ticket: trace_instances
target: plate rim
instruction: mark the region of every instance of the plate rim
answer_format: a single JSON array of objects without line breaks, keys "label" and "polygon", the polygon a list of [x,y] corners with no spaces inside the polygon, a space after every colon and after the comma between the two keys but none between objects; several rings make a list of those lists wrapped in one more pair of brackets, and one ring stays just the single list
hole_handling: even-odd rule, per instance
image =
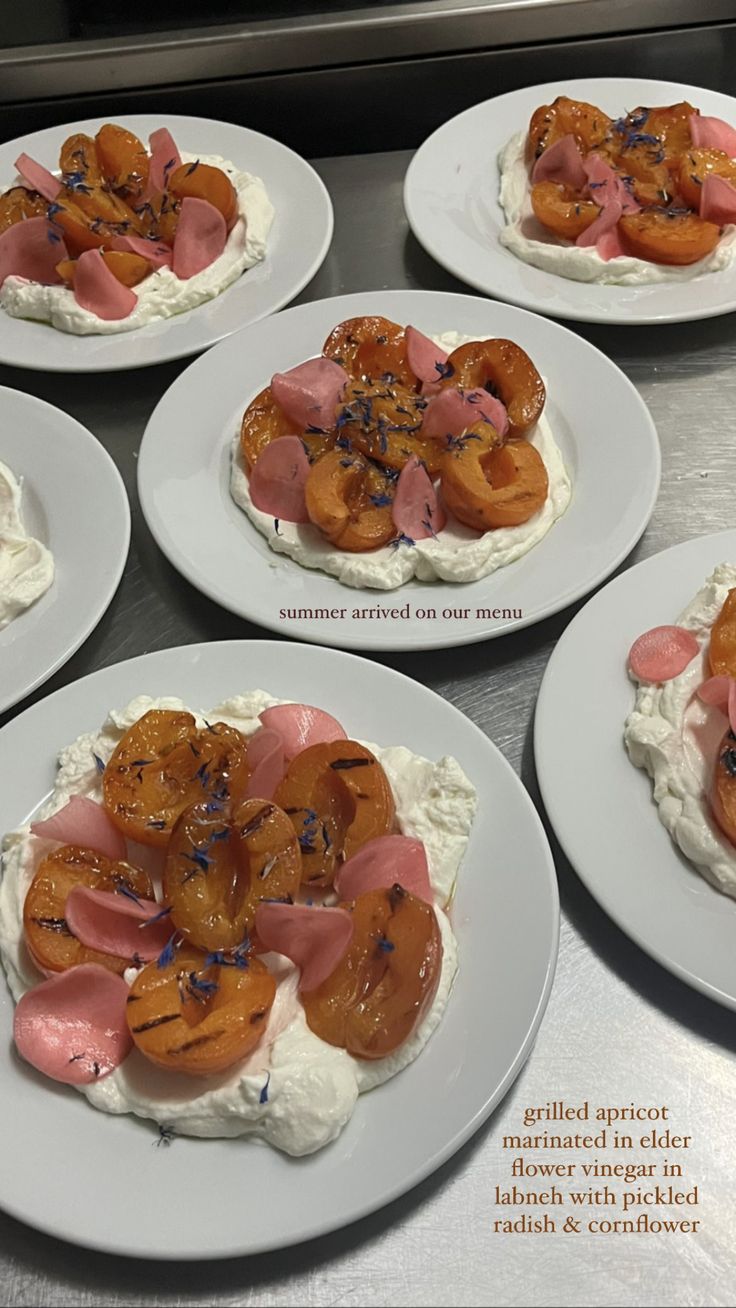
[{"label": "plate rim", "polygon": [[[547,1008],[555,976],[559,950],[560,918],[559,891],[553,854],[540,815],[522,779],[490,736],[455,704],[443,699],[452,716],[461,720],[484,749],[492,752],[520,795],[540,853],[540,887],[544,888],[546,931],[549,927],[543,983],[514,1058],[496,1089],[469,1121],[406,1178],[379,1196],[359,1205],[348,1221],[314,1218],[298,1237],[270,1238],[251,1244],[214,1250],[199,1246],[168,1253],[132,1252],[116,1242],[81,1237],[37,1219],[4,1197],[1,1206],[10,1216],[37,1230],[77,1246],[119,1256],[158,1263],[248,1256],[297,1246],[339,1230],[347,1229],[409,1193],[447,1162],[473,1136],[503,1100],[529,1057]],[[359,664],[369,663],[400,685],[407,683],[423,694],[442,699],[438,692],[405,674],[356,654],[333,648],[317,648],[305,643],[239,639],[203,642],[157,650],[102,667],[57,690],[23,710],[2,731],[0,752],[11,733],[22,730],[30,717],[39,720],[62,699],[80,697],[92,678],[100,682],[115,678],[119,668],[165,661],[183,656],[197,661],[206,650],[238,648],[246,656],[256,645],[279,656],[288,647],[291,659],[297,659],[300,650],[340,662],[346,659]]]},{"label": "plate rim", "polygon": [[[290,163],[304,170],[322,203],[326,223],[319,251],[294,284],[293,288],[279,294],[268,309],[256,314],[247,325],[252,325],[276,313],[289,304],[302,292],[323,265],[333,241],[335,221],[334,207],[329,190],[312,163],[277,138],[242,124],[203,116],[168,113],[162,116],[166,124],[192,123],[233,128],[276,148]],[[81,360],[55,360],[38,362],[38,354],[28,355],[24,361],[6,357],[0,340],[0,364],[33,372],[67,373],[78,375],[119,372],[154,366],[192,357],[208,350],[243,328],[210,337],[196,345],[166,349],[132,362],[113,361],[95,365],[91,354],[88,362],[81,355]],[[49,126],[0,143],[0,150],[4,151],[30,145],[34,137],[54,131],[82,130],[98,123],[100,119],[95,116]],[[104,337],[92,335],[90,339],[114,342],[138,335],[148,324],[129,333],[112,334]],[[117,115],[115,121],[124,126],[132,119],[155,118],[151,113],[128,113]],[[49,326],[56,340],[78,342],[86,338],[71,333],[65,333]],[[178,319],[183,319],[202,305],[168,319],[174,329]],[[0,309],[0,313],[11,321],[30,322],[34,320],[13,320]],[[224,295],[232,287],[227,287],[219,295]]]},{"label": "plate rim", "polygon": [[[458,291],[440,291],[421,288],[389,288],[375,291],[355,292],[312,300],[290,307],[277,316],[280,323],[294,315],[309,316],[309,312],[326,304],[341,304],[346,300],[378,298],[389,300],[395,296],[429,299],[452,297],[484,306],[495,305],[503,311],[546,323],[553,333],[560,332],[584,352],[591,351],[604,361],[637,402],[650,445],[655,474],[642,523],[592,583],[574,586],[540,614],[509,620],[502,628],[423,640],[421,644],[408,636],[392,640],[379,634],[375,641],[341,637],[338,649],[371,652],[406,652],[420,648],[424,650],[450,649],[502,638],[546,620],[597,589],[626,559],[646,530],[659,497],[662,471],[662,451],[655,422],[648,406],[631,379],[604,351],[555,320],[520,306]],[[283,624],[263,621],[240,609],[213,586],[205,591],[195,565],[182,567],[180,558],[174,559],[169,550],[146,483],[146,442],[152,442],[151,431],[169,395],[179,387],[192,369],[211,367],[210,355],[251,329],[252,323],[192,361],[169,385],[150,414],[141,440],[136,474],[138,497],[146,524],[161,552],[180,575],[198,591],[227,611],[268,631],[287,634],[289,638],[329,648],[335,644],[330,636]],[[410,583],[387,592],[344,586],[345,595],[401,596]],[[310,570],[287,558],[288,565],[324,576],[321,569]],[[465,583],[458,583],[458,598]]]},{"label": "plate rim", "polygon": [[[625,913],[617,909],[615,899],[605,893],[605,888],[593,884],[570,851],[567,833],[560,835],[554,802],[550,806],[548,780],[553,770],[541,761],[550,733],[544,731],[543,722],[552,693],[549,669],[563,660],[567,638],[589,606],[596,602],[611,587],[624,587],[630,580],[630,574],[657,562],[664,556],[684,553],[705,542],[716,542],[726,537],[736,544],[736,528],[688,538],[650,555],[610,581],[575,616],[558,639],[545,668],[534,709],[533,732],[533,749],[538,786],[547,819],[568,863],[591,897],[622,932],[651,959],[688,986],[724,1007],[736,1012],[736,984],[732,996],[692,971],[663,949],[651,943],[642,929],[631,925]],[[660,823],[654,808],[651,815],[653,823]],[[675,850],[675,842],[667,831],[667,838]],[[716,888],[708,886],[714,895],[721,894]],[[692,862],[687,860],[695,873],[700,876]]]},{"label": "plate rim", "polygon": [[[681,92],[693,92],[716,96],[736,102],[736,97],[708,88],[652,77],[631,78],[610,76],[558,79],[513,89],[477,102],[449,118],[427,136],[412,156],[405,172],[402,190],[404,210],[412,234],[424,251],[444,270],[489,298],[499,298],[518,307],[557,319],[601,325],[630,326],[655,326],[705,320],[726,315],[736,310],[736,289],[730,302],[719,307],[697,308],[685,315],[678,313],[625,314],[613,305],[605,311],[586,310],[584,298],[580,304],[558,309],[544,308],[542,296],[525,295],[519,282],[519,298],[507,299],[496,289],[489,288],[488,283],[474,278],[447,257],[422,229],[420,207],[415,207],[412,189],[422,152],[434,142],[441,140],[443,133],[460,119],[469,120],[489,106],[531,92],[564,94],[565,90],[584,83],[588,84],[588,94],[592,89],[590,84],[639,83],[643,86],[655,85]],[[519,261],[532,272],[550,277],[556,276]],[[586,283],[560,276],[560,282],[586,287]]]},{"label": "plate rim", "polygon": [[[107,584],[100,588],[100,598],[94,606],[87,621],[80,629],[72,644],[62,653],[55,657],[47,671],[34,676],[18,695],[14,690],[7,699],[0,687],[0,716],[12,709],[45,683],[69,661],[98,626],[111,604],[120,586],[129,555],[132,529],[132,518],[130,502],[122,475],[111,455],[91,430],[64,409],[28,392],[0,383],[0,405],[4,395],[21,396],[24,404],[40,407],[62,417],[75,433],[74,441],[87,442],[87,449],[95,449],[94,458],[100,457],[100,462],[110,473],[110,488],[115,487],[122,511],[124,544],[114,568],[108,574]],[[62,562],[55,557],[55,563]]]}]

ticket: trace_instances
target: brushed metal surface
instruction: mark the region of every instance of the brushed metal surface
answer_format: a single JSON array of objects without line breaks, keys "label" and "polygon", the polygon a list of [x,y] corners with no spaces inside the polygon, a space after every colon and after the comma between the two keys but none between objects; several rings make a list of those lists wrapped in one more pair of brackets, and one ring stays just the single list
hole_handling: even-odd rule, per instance
[{"label": "brushed metal surface", "polygon": [[[251,1259],[178,1268],[94,1255],[63,1245],[0,1215],[0,1302],[5,1305],[218,1305],[531,1305],[727,1305],[733,1302],[736,1214],[732,1172],[736,1034],[732,1015],[684,986],[641,953],[603,914],[556,851],[563,907],[560,959],[549,1009],[527,1066],[501,1108],[458,1156],[415,1191],[362,1223],[304,1247]],[[694,1136],[687,1160],[689,1186],[700,1187],[702,1230],[696,1235],[494,1235],[494,1188],[508,1177],[509,1158],[502,1148],[503,1132],[519,1131],[523,1108],[561,1098],[607,1104],[668,1103],[675,1129]],[[608,353],[630,376],[651,408],[663,447],[663,487],[650,527],[627,564],[694,535],[733,526],[736,383],[736,319],[732,317],[658,329],[573,327]],[[157,552],[141,519],[134,488],[136,450],[149,413],[181,364],[110,377],[69,378],[0,370],[0,382],[32,391],[67,409],[96,432],[123,471],[133,506],[133,544],[122,587],[97,631],[46,690],[127,656],[177,643],[264,634],[216,608],[180,579]],[[336,240],[325,264],[301,299],[394,286],[464,289],[432,263],[407,232],[400,196],[407,152],[317,161],[334,199]],[[536,798],[530,731],[535,696],[551,649],[574,609],[515,636],[453,651],[385,657],[384,661],[425,682],[457,705],[496,741]],[[161,1194],[161,1202],[179,1204],[182,1222],[196,1222],[197,1204],[217,1202],[193,1177],[190,1195]],[[71,1157],[69,1199],[73,1203],[74,1161]],[[593,412],[589,439],[597,439]]]},{"label": "brushed metal surface", "polygon": [[[161,85],[381,60],[413,57],[614,33],[638,32],[734,19],[733,0],[700,0],[695,10],[689,0],[554,0],[410,0],[404,3],[373,5],[355,9],[304,12],[300,4],[292,16],[156,32],[156,18],[144,18],[139,33],[21,45],[0,49],[0,102]],[[122,13],[119,20],[124,27],[136,26]]]}]

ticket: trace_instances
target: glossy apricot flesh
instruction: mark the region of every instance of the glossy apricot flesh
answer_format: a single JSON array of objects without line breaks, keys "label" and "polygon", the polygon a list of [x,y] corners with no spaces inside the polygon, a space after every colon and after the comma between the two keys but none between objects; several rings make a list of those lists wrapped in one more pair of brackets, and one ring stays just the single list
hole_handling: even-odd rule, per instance
[{"label": "glossy apricot flesh", "polygon": [[336,433],[314,433],[301,430],[286,415],[277,403],[269,386],[260,392],[248,406],[244,413],[241,425],[240,446],[245,466],[250,471],[260,455],[271,441],[287,435],[299,435],[304,444],[311,463],[333,447]]},{"label": "glossy apricot flesh", "polygon": [[463,448],[445,455],[441,479],[442,494],[447,507],[460,521],[480,531],[516,526],[525,522],[542,507],[547,497],[549,482],[545,465],[536,448],[527,442],[512,442],[490,449],[468,442]]},{"label": "glossy apricot flesh", "polygon": [[699,210],[703,182],[708,175],[720,176],[736,188],[736,161],[731,159],[725,151],[706,148],[693,149],[684,153],[680,158],[677,179],[679,192],[683,200],[695,211]]},{"label": "glossy apricot flesh", "polygon": [[736,588],[732,588],[729,592],[718,616],[711,630],[709,649],[709,662],[712,676],[725,675],[736,679]]},{"label": "glossy apricot flesh", "polygon": [[557,236],[573,241],[593,223],[600,214],[600,209],[592,200],[584,200],[568,187],[552,181],[543,181],[531,186],[531,201],[534,214],[543,225]]},{"label": "glossy apricot flesh", "polygon": [[276,989],[275,981],[264,964],[252,955],[242,956],[240,965],[208,961],[207,955],[186,945],[180,949],[167,967],[152,962],[140,972],[131,986],[126,1008],[127,1021],[134,1044],[146,1058],[169,1071],[205,1076],[218,1073],[240,1061],[257,1045],[266,1028]]},{"label": "glossy apricot flesh", "polygon": [[131,197],[139,197],[143,194],[148,180],[149,170],[149,156],[142,142],[129,130],[118,125],[107,123],[100,128],[95,137],[96,153],[103,176],[113,189],[126,191]]},{"label": "glossy apricot flesh", "polygon": [[536,159],[551,145],[566,135],[572,134],[582,153],[586,154],[600,146],[607,138],[613,121],[596,106],[582,101],[573,100],[565,96],[559,96],[550,104],[540,106],[533,114],[530,123],[527,141],[527,154],[530,159]]},{"label": "glossy apricot flesh", "polygon": [[385,1057],[405,1042],[427,1011],[436,992],[441,971],[442,945],[437,918],[431,906],[396,885],[392,889],[372,891],[343,906],[352,912],[354,932],[346,954],[328,978],[315,990],[301,994],[307,1022],[314,1033],[330,1044],[346,1049],[353,1057],[368,1060]]},{"label": "glossy apricot flesh", "polygon": [[218,722],[199,730],[191,713],[170,710],[149,710],[131,727],[117,746],[103,773],[103,798],[106,809],[115,824],[126,837],[158,847],[167,845],[174,825],[184,809],[201,800],[217,802],[235,801],[243,795],[249,776],[246,739],[236,729]]},{"label": "glossy apricot flesh", "polygon": [[386,467],[400,471],[413,453],[425,464],[431,476],[439,470],[439,451],[437,441],[421,437],[421,428],[426,402],[403,386],[393,383],[371,383],[354,381],[347,385],[338,411],[337,424],[341,447],[348,453],[357,450]]},{"label": "glossy apricot flesh", "polygon": [[[664,156],[663,162],[668,165],[691,147],[692,141],[689,118],[698,111],[687,102],[680,102],[669,106],[639,107],[630,112],[623,121],[628,135],[644,134],[657,139],[660,154]],[[648,142],[654,150],[654,142]]]},{"label": "glossy apricot flesh", "polygon": [[91,186],[100,186],[104,180],[97,153],[95,139],[83,133],[76,133],[66,139],[60,151],[59,164],[64,180],[77,179]]},{"label": "glossy apricot flesh", "polygon": [[302,880],[300,847],[291,820],[273,802],[251,798],[225,811],[214,809],[211,802],[200,802],[184,810],[175,825],[169,842],[163,879],[164,901],[171,906],[171,922],[186,935],[188,942],[205,950],[229,950],[237,947],[252,934],[257,904],[264,898],[275,899],[294,897]]},{"label": "glossy apricot flesh", "polygon": [[381,316],[365,316],[346,320],[336,326],[323,345],[323,354],[339,363],[356,380],[371,382],[396,382],[412,390],[416,388],[417,379],[408,362],[406,346],[405,328]]},{"label": "glossy apricot flesh", "polygon": [[11,188],[0,196],[0,234],[18,222],[34,217],[45,216],[48,209],[48,203],[42,196],[21,186]]},{"label": "glossy apricot flesh", "polygon": [[379,470],[358,453],[347,454],[341,450],[334,450],[318,460],[311,469],[305,488],[306,505],[310,520],[331,541],[341,549],[350,552],[359,552],[381,547],[396,536],[397,531],[392,518],[393,486]]},{"label": "glossy apricot flesh", "polygon": [[622,242],[627,252],[641,259],[672,266],[686,266],[699,261],[712,252],[720,238],[720,228],[714,223],[708,222],[689,212],[645,210],[639,213],[623,215],[618,224]]},{"label": "glossy apricot flesh", "polygon": [[78,964],[95,962],[120,975],[132,963],[131,958],[119,958],[84,946],[71,932],[65,920],[66,901],[71,890],[77,885],[110,892],[122,889],[129,891],[140,899],[151,900],[155,898],[152,883],[147,873],[124,861],[113,861],[96,852],[73,845],[65,845],[43,858],[27,892],[23,912],[25,937],[30,953],[40,968],[50,972],[60,972]]},{"label": "glossy apricot flesh", "polygon": [[220,211],[228,224],[234,219],[237,213],[237,194],[227,174],[217,167],[195,161],[194,163],[182,164],[171,173],[168,183],[168,191],[179,200],[189,197],[199,198],[207,201]]},{"label": "glossy apricot flesh", "polygon": [[715,821],[732,844],[736,845],[736,737],[730,729],[725,734],[720,744],[713,774],[710,796],[711,807]]},{"label": "glossy apricot flesh", "polygon": [[545,387],[541,376],[527,353],[514,342],[503,338],[496,338],[486,341],[473,341],[459,347],[451,353],[447,361],[448,376],[442,383],[443,387],[452,386],[468,389],[487,389],[502,401],[507,410],[509,423],[508,438],[514,439],[526,436],[542,414],[546,398]]},{"label": "glossy apricot flesh", "polygon": [[354,741],[339,740],[310,746],[295,756],[273,799],[290,817],[301,848],[303,884],[330,886],[340,865],[369,840],[393,831],[395,819],[395,805],[388,778],[375,756],[364,746]]},{"label": "glossy apricot flesh", "polygon": [[[135,254],[121,251],[112,251],[102,250],[102,256],[103,260],[118,281],[125,286],[132,287],[140,283],[151,271],[151,266],[148,260]],[[56,270],[63,279],[69,286],[73,286],[76,264],[76,260],[63,260],[57,266]]]}]

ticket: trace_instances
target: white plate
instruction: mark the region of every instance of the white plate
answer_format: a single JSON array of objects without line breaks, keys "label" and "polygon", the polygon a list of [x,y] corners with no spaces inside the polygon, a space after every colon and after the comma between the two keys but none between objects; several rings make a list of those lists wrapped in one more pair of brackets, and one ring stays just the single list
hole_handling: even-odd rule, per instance
[{"label": "white plate", "polygon": [[670,104],[686,99],[705,114],[718,116],[736,125],[736,99],[716,92],[672,82],[619,78],[590,78],[547,83],[510,92],[474,106],[448,121],[426,140],[411,161],[405,180],[404,197],[406,212],[415,236],[437,262],[474,288],[549,315],[581,321],[630,324],[677,322],[716,316],[736,309],[736,266],[697,278],[690,282],[631,287],[576,282],[527,265],[499,243],[499,233],[506,224],[498,199],[499,179],[497,155],[515,133],[527,127],[534,109],[562,94],[592,102],[615,118],[640,105]]},{"label": "white plate", "polygon": [[550,821],[567,856],[583,882],[614,921],[647,953],[691,986],[736,1010],[736,969],[733,962],[736,933],[736,902],[711,887],[679,852],[658,816],[649,776],[630,762],[623,744],[624,721],[634,704],[635,690],[626,669],[628,651],[638,635],[656,625],[674,623],[719,563],[736,559],[736,530],[690,540],[644,561],[614,580],[586,605],[561,637],[547,666],[536,709],[534,740],[539,784]]},{"label": "white plate", "polygon": [[[166,392],[149,421],[140,450],[137,481],[144,514],[156,540],[173,565],[199,589],[225,607],[265,627],[315,642],[365,649],[439,648],[474,642],[531,624],[561,609],[600,583],[625,557],[645,529],[657,497],[661,455],[651,415],[631,384],[609,359],[579,337],[549,321],[508,306],[458,294],[415,291],[381,291],[343,296],[299,306],[232,337],[188,367]],[[378,313],[433,335],[452,330],[472,335],[509,337],[524,346],[547,381],[548,399],[546,412],[573,481],[573,503],[547,536],[523,558],[480,581],[464,584],[411,582],[393,591],[358,590],[276,554],[229,495],[230,447],[246,405],[273,375],[319,352],[327,334],[342,318]],[[348,607],[343,620],[279,619],[280,608]],[[410,618],[351,619],[352,606],[402,606],[410,602]],[[476,608],[522,609],[522,617],[506,620],[475,616]],[[441,620],[444,607],[470,609],[469,619]],[[435,622],[414,617],[415,607],[434,606],[439,616]]]},{"label": "white plate", "polygon": [[[141,367],[197,353],[246,325],[275,312],[299,293],[323,263],[334,231],[332,204],[324,184],[309,164],[281,143],[262,134],[234,124],[165,113],[116,116],[114,120],[146,141],[151,132],[163,126],[169,127],[179,148],[185,153],[218,154],[262,179],[276,211],[264,261],[245,272],[234,284],[210,302],[169,319],[131,331],[104,336],[76,336],[42,324],[14,318],[0,310],[0,363],[48,371],[95,372]],[[94,135],[104,120],[94,118],[38,131],[0,146],[0,186],[7,187],[15,174],[14,161],[23,150],[51,170],[58,166],[59,149],[67,136],[77,131]]]},{"label": "white plate", "polygon": [[47,593],[0,632],[0,713],[19,701],[47,679],[70,658],[99,622],[118,586],[127,556],[130,537],[130,511],[123,482],[110,456],[90,432],[70,416],[51,405],[25,393],[0,386],[0,457],[22,483],[22,513],[26,529],[53,551],[56,577]]},{"label": "white plate", "polygon": [[114,1253],[174,1259],[230,1256],[281,1247],[342,1227],[393,1200],[441,1165],[472,1135],[510,1087],[529,1053],[548,998],[557,954],[558,902],[554,866],[543,829],[529,796],[500,752],[474,724],[430,690],[383,666],[332,650],[283,643],[231,641],[160,651],[102,670],[59,691],[22,714],[0,733],[0,833],[25,821],[52,787],[56,751],[83,731],[96,730],[111,706],[125,704],[134,694],[175,695],[202,709],[245,689],[261,687],[278,696],[322,705],[341,719],[349,732],[382,744],[401,743],[432,760],[453,753],[479,791],[479,809],[460,873],[452,917],[459,944],[459,971],[444,1019],[416,1063],[379,1089],[361,1097],[352,1120],[337,1141],[316,1155],[296,1161],[254,1142],[176,1138],[169,1148],[155,1148],[156,1127],[133,1118],[98,1114],[78,1093],[45,1080],[9,1053],[13,1004],[3,984],[0,1005],[2,1113],[0,1117],[0,1205],[18,1218],[57,1236]]}]

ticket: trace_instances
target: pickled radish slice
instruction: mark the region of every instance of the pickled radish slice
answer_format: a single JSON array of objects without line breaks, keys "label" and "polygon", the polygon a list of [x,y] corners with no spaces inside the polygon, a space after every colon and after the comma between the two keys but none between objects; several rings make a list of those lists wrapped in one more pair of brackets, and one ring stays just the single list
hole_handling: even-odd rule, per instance
[{"label": "pickled radish slice", "polygon": [[425,468],[416,455],[411,455],[401,472],[397,481],[392,510],[393,521],[399,532],[414,541],[433,538],[446,524],[446,515],[440,503],[434,486]]},{"label": "pickled radish slice", "polygon": [[94,850],[112,860],[125,859],[126,841],[111,820],[105,809],[97,802],[83,796],[73,795],[64,806],[49,818],[31,823],[30,829],[33,835]]},{"label": "pickled radish slice", "polygon": [[301,751],[313,745],[347,738],[343,727],[334,717],[322,710],[306,704],[284,704],[273,706],[261,712],[259,717],[264,726],[277,732],[282,740],[285,758],[288,763]]},{"label": "pickled radish slice", "polygon": [[259,944],[287,957],[301,969],[300,990],[313,991],[331,974],[345,954],[353,934],[353,923],[351,914],[343,908],[277,903],[261,903],[256,910],[255,927]]},{"label": "pickled radish slice", "polygon": [[159,917],[163,907],[154,901],[138,900],[128,896],[79,884],[71,889],[66,901],[65,916],[68,927],[82,945],[102,953],[131,959],[136,956],[145,963],[158,957],[171,935],[171,926],[166,915]]},{"label": "pickled radish slice", "polygon": [[63,1083],[75,1085],[90,1084],[105,1077],[124,1061],[132,1046],[126,1018],[127,985],[121,977],[95,964],[83,964],[46,980],[25,993],[15,1009],[13,1029],[15,1043],[21,1057],[43,1074]]},{"label": "pickled radish slice", "polygon": [[363,894],[376,889],[387,889],[396,884],[428,903],[434,903],[434,896],[430,882],[426,850],[422,841],[399,834],[391,834],[370,840],[339,869],[335,879],[335,888],[342,899],[352,900]]},{"label": "pickled radish slice", "polygon": [[680,675],[699,652],[699,644],[692,632],[674,625],[663,625],[651,629],[640,636],[631,647],[628,659],[630,670],[639,681],[661,682],[668,681]]}]

